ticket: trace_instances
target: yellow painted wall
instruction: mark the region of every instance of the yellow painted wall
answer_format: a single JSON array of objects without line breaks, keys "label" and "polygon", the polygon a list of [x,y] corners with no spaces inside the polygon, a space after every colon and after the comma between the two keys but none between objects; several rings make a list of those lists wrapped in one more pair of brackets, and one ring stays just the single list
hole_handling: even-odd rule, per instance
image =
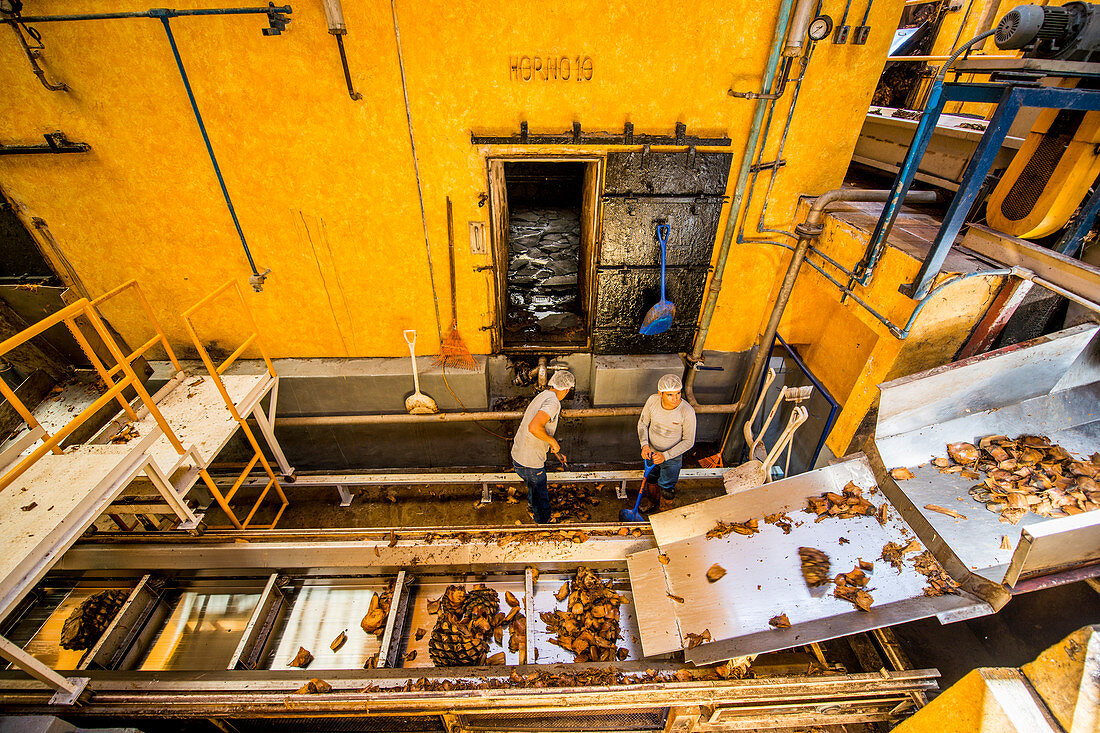
[{"label": "yellow painted wall", "polygon": [[[363,102],[352,102],[346,93],[334,39],[328,35],[319,0],[293,2],[293,22],[282,37],[264,37],[262,16],[176,19],[171,23],[256,264],[273,269],[263,293],[247,295],[274,356],[376,356],[402,353],[401,328],[418,328],[420,354],[439,350],[390,4],[345,2],[348,61]],[[738,169],[754,104],[727,96],[728,88],[758,89],[779,3],[744,0],[721,5],[679,2],[550,4],[495,2],[416,3],[398,0],[397,7],[440,309],[448,325],[445,196],[453,198],[456,224],[459,326],[473,352],[489,351],[491,276],[472,269],[488,261],[468,252],[466,223],[489,218],[476,199],[487,188],[485,156],[509,151],[471,146],[469,132],[514,132],[527,119],[533,132],[566,130],[575,119],[587,130],[619,130],[630,119],[638,132],[671,132],[680,121],[693,133],[728,133]],[[244,280],[248,271],[159,22],[134,20],[39,24],[48,74],[72,86],[71,93],[47,92],[33,76],[12,32],[0,32],[0,131],[6,143],[33,143],[54,129],[93,146],[90,155],[0,157],[0,183],[25,218],[42,217],[93,296],[133,276],[144,284],[174,344],[187,343],[177,314],[229,277]],[[771,223],[789,226],[797,193],[818,193],[840,184],[885,56],[903,0],[881,0],[873,5],[867,46],[820,44],[810,67],[770,211]],[[750,347],[759,334],[782,257],[768,245],[734,245],[707,348],[736,351]],[[516,81],[509,78],[509,56],[552,53],[593,59],[592,81]],[[45,0],[29,5],[28,13],[144,10],[135,0]],[[230,317],[217,316],[202,333],[226,345],[240,333]],[[143,333],[132,309],[109,316],[125,337]],[[571,151],[527,148],[526,153]],[[208,5],[188,0],[175,7]],[[572,152],[602,153],[587,146]]]},{"label": "yellow painted wall", "polygon": [[[942,364],[951,360],[993,300],[1002,283],[1003,277],[972,277],[944,287],[923,307],[906,340],[897,339],[885,325],[852,299],[840,303],[840,290],[809,265],[804,263],[780,325],[780,336],[797,346],[807,366],[843,407],[826,443],[836,456],[845,454],[856,431],[869,409],[877,404],[878,384]],[[917,303],[896,290],[899,284],[913,281],[921,263],[898,248],[886,248],[870,287],[854,286],[858,296],[895,325],[904,328]],[[860,260],[871,233],[829,216],[816,247],[849,269]],[[846,277],[812,253],[808,257],[823,267],[835,278],[845,283]],[[784,267],[790,256],[784,255]]]}]

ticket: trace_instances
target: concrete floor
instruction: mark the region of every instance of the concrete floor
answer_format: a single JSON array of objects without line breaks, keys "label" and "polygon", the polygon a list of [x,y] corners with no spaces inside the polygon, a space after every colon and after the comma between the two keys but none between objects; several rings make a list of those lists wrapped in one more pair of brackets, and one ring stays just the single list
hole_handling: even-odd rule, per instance
[{"label": "concrete floor", "polygon": [[[290,503],[279,522],[278,529],[457,526],[534,524],[527,512],[526,489],[518,481],[513,484],[490,484],[493,500],[488,504],[481,504],[481,484],[371,486],[352,488],[353,502],[349,507],[340,507],[336,488],[298,487],[293,484],[284,484]],[[586,507],[592,523],[617,522],[620,509],[633,506],[637,484],[628,485],[629,501],[616,498],[616,483],[603,482],[594,493],[600,503]],[[679,503],[694,503],[723,494],[721,480],[683,481],[678,486]],[[211,526],[226,524],[228,520],[215,504],[208,509],[206,523]],[[250,506],[255,494],[247,494],[242,490],[232,504],[240,517],[242,508]],[[267,499],[254,521],[259,524],[269,521],[273,505]],[[508,504],[507,486],[514,486],[516,503]],[[553,490],[553,471],[548,476]]]}]

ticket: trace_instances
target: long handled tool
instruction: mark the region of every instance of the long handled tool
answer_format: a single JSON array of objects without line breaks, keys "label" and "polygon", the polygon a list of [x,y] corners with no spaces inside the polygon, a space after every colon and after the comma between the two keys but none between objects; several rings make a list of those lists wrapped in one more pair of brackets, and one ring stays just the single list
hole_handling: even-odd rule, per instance
[{"label": "long handled tool", "polygon": [[667,224],[658,224],[657,229],[657,235],[661,249],[661,300],[649,310],[645,317],[639,330],[642,335],[656,335],[667,331],[672,325],[675,315],[675,307],[673,303],[666,299],[665,278],[666,264],[666,249],[671,227]]},{"label": "long handled tool", "polygon": [[639,509],[641,500],[646,488],[650,473],[654,465],[648,458],[644,463],[644,476],[642,485],[639,490],[633,509],[622,508],[619,517],[620,522],[647,522],[646,518]]},{"label": "long handled tool", "polygon": [[420,391],[418,372],[415,356],[415,350],[416,330],[404,330],[403,334],[409,348],[414,382],[414,392],[407,397],[405,401],[406,411],[411,414],[419,414],[438,413],[439,409],[436,403],[431,397],[424,394]]},{"label": "long handled tool", "polygon": [[478,364],[465,344],[458,330],[457,317],[456,274],[454,240],[453,215],[451,198],[447,197],[446,202],[447,211],[451,314],[452,318],[449,332],[442,339],[441,354],[435,359],[435,363],[443,366],[471,370],[477,370]]}]

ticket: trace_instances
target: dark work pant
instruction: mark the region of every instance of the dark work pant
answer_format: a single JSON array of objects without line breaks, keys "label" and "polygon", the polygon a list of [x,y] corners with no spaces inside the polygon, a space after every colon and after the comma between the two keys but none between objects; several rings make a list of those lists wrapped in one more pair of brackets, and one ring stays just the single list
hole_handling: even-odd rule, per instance
[{"label": "dark work pant", "polygon": [[650,476],[650,481],[656,481],[660,489],[661,495],[667,500],[675,499],[675,490],[682,464],[682,456],[678,457],[664,462],[655,466],[651,469]]},{"label": "dark work pant", "polygon": [[541,524],[549,522],[551,512],[547,484],[547,473],[545,467],[533,468],[522,466],[514,462],[515,471],[524,481],[528,490],[528,504],[536,522]]}]

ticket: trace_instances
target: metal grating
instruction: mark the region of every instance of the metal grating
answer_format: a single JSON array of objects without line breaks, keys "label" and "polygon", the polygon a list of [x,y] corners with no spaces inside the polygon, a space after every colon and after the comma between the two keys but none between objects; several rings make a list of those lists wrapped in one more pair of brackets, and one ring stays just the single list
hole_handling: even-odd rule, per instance
[{"label": "metal grating", "polygon": [[1042,193],[1050,181],[1069,144],[1072,140],[1084,116],[1083,112],[1062,109],[1058,114],[1015,181],[1001,204],[1001,213],[1010,221],[1020,221],[1030,214]]},{"label": "metal grating", "polygon": [[265,733],[273,731],[284,731],[296,733],[328,733],[332,732],[367,733],[440,733],[446,730],[441,717],[436,715],[426,716],[313,717],[260,718],[227,721],[240,733]]},{"label": "metal grating", "polygon": [[474,714],[461,716],[463,728],[470,731],[543,731],[584,732],[641,731],[664,730],[668,711],[666,707],[647,711],[620,711],[571,713],[554,711],[541,713],[505,714]]}]

